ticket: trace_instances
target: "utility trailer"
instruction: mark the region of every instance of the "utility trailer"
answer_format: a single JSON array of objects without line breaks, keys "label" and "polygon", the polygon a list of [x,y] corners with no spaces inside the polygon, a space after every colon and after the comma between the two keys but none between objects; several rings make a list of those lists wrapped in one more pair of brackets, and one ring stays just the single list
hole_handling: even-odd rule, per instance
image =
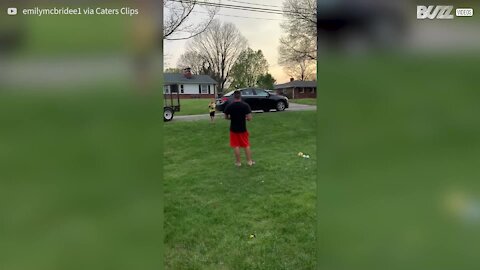
[{"label": "utility trailer", "polygon": [[170,85],[168,93],[164,93],[164,121],[170,121],[174,118],[174,113],[180,111],[180,97],[178,89],[178,85]]}]

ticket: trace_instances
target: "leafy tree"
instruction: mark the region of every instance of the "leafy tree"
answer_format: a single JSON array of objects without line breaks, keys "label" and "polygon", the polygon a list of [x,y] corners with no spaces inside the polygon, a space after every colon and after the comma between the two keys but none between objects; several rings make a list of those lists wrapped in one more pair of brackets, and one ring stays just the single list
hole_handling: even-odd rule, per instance
[{"label": "leafy tree", "polygon": [[257,87],[264,89],[274,89],[274,85],[276,81],[270,73],[266,73],[259,76],[257,82]]},{"label": "leafy tree", "polygon": [[268,63],[263,54],[261,50],[255,51],[250,48],[246,49],[248,50],[243,51],[240,55],[232,68],[231,73],[231,78],[232,82],[230,87],[235,89],[247,87],[253,87],[257,85],[257,82],[260,77],[268,72]]}]

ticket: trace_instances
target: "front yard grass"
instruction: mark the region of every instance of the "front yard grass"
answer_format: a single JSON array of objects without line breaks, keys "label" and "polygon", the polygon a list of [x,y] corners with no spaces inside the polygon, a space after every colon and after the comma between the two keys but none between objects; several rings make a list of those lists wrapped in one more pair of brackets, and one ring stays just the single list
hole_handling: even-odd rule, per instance
[{"label": "front yard grass", "polygon": [[190,115],[207,114],[209,113],[208,106],[209,102],[210,103],[211,99],[208,98],[204,99],[181,99],[180,102],[181,109],[180,112],[176,112],[175,115]]},{"label": "front yard grass", "polygon": [[[233,154],[228,141],[228,121],[218,118],[216,124],[212,124],[207,120],[192,122],[168,122],[165,127],[164,166],[165,198],[165,253],[166,269],[315,269],[315,236],[316,148],[314,123],[316,112],[309,112],[255,114],[253,121],[249,123],[253,156],[257,163],[254,167],[246,167],[236,168],[233,163]],[[298,157],[300,151],[310,154],[310,160]],[[250,238],[250,234],[255,234],[256,238]]]},{"label": "front yard grass", "polygon": [[315,98],[306,98],[304,99],[293,99],[289,100],[289,102],[294,103],[308,105],[315,105],[315,107],[317,103],[317,99]]}]

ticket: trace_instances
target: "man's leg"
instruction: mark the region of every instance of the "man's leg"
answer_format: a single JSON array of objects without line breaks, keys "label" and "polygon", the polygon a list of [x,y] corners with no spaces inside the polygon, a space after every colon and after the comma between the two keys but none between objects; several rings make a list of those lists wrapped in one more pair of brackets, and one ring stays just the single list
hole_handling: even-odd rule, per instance
[{"label": "man's leg", "polygon": [[234,147],[234,151],[236,162],[237,165],[241,163],[240,148],[238,147]]},{"label": "man's leg", "polygon": [[249,146],[245,148],[245,152],[248,164],[251,165],[252,165],[253,161],[252,159],[252,155],[251,151],[250,146]]}]

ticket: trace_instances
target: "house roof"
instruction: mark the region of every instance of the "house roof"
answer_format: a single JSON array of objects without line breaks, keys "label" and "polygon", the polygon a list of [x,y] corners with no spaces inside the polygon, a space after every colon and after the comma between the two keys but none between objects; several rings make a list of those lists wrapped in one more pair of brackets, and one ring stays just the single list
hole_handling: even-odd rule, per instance
[{"label": "house roof", "polygon": [[275,84],[274,89],[281,89],[297,87],[316,87],[317,85],[317,81],[304,81],[297,80],[286,83],[276,85]]},{"label": "house roof", "polygon": [[178,84],[217,84],[217,82],[207,75],[193,75],[191,79],[186,78],[183,74],[179,73],[164,73],[164,84],[173,84],[171,83]]}]

